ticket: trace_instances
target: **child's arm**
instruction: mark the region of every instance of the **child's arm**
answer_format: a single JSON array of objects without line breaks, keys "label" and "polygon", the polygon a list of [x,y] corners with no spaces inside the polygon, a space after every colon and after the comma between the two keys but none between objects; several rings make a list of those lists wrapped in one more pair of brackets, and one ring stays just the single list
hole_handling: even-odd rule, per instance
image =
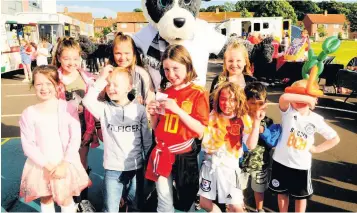
[{"label": "child's arm", "polygon": [[313,153],[321,153],[326,151],[332,148],[337,145],[340,141],[340,139],[338,135],[333,138],[329,140],[327,140],[324,142],[316,146],[313,145],[310,149],[310,152]]},{"label": "child's arm", "polygon": [[340,141],[340,139],[335,130],[334,130],[329,126],[327,124],[323,119],[322,117],[320,121],[317,125],[316,128],[317,129],[316,132],[317,132],[323,136],[323,137],[327,140],[322,143],[316,146],[313,145],[310,149],[310,152],[313,153],[321,153],[326,151],[332,148],[337,145]]},{"label": "child's arm", "polygon": [[41,167],[47,167],[49,163],[45,157],[42,153],[39,147],[37,146],[36,141],[35,130],[35,126],[28,108],[22,113],[19,123],[21,134],[21,142],[22,146],[25,156],[26,156],[33,161],[33,162]]},{"label": "child's arm", "polygon": [[156,110],[159,106],[160,105],[158,101],[157,101],[154,100],[149,103],[148,102],[147,109],[147,114],[149,114],[150,118],[150,124],[152,129],[153,129],[154,131],[157,126],[159,119],[159,114],[156,113]]},{"label": "child's arm", "polygon": [[192,117],[188,114],[182,109],[181,109],[173,99],[167,99],[167,100],[162,102],[161,104],[165,106],[165,109],[169,109],[170,110],[174,113],[178,115],[180,119],[186,126],[197,134],[198,134],[198,138],[202,138],[205,126],[199,121]]},{"label": "child's arm", "polygon": [[98,120],[100,120],[100,118],[104,110],[104,103],[98,101],[98,97],[103,90],[107,84],[107,80],[106,80],[109,74],[113,69],[113,67],[111,66],[106,66],[100,74],[100,75],[96,81],[88,88],[88,91],[82,101],[83,104],[94,117]]},{"label": "child's arm", "polygon": [[253,123],[252,130],[249,135],[247,141],[245,142],[247,146],[248,149],[251,150],[255,148],[258,142],[259,136],[259,131],[261,120],[264,119],[265,115],[265,110],[267,105],[266,104],[262,106],[256,111],[256,114]]},{"label": "child's arm", "polygon": [[83,104],[90,113],[98,120],[100,120],[102,113],[103,115],[104,107],[104,103],[98,101],[98,97],[100,93],[105,87],[107,85],[107,81],[99,78],[97,81],[90,86],[89,86],[87,94],[85,96],[82,101]]},{"label": "child's arm", "polygon": [[146,160],[147,159],[147,155],[152,144],[152,137],[150,129],[148,127],[148,122],[146,112],[144,112],[142,113],[141,122],[141,131],[142,141],[143,149],[145,156]]},{"label": "child's arm", "polygon": [[286,112],[291,102],[298,102],[308,104],[311,109],[313,109],[315,106],[317,100],[316,99],[316,98],[306,95],[295,94],[289,93],[285,93],[281,95],[279,99],[279,107],[281,111]]}]

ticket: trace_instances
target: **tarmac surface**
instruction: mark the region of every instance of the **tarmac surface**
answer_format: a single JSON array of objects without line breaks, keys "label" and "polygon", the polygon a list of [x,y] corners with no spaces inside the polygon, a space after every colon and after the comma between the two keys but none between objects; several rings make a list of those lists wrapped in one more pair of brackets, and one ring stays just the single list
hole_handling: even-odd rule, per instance
[{"label": "tarmac surface", "polygon": [[[348,211],[357,212],[357,98],[351,98],[344,104],[345,97],[337,96],[326,96],[319,99],[315,112],[323,116],[329,125],[337,131],[341,139],[340,144],[334,148],[324,153],[313,155],[312,172],[312,179],[314,190],[314,194],[308,202],[307,212],[343,212]],[[36,98],[33,91],[28,84],[21,82],[23,75],[18,74],[16,75],[3,75],[1,81],[1,158],[1,207],[2,211],[15,212],[35,212],[40,211],[40,204],[38,200],[26,204],[23,199],[19,198],[19,187],[23,166],[26,159],[22,151],[18,121],[23,110],[28,106],[36,103]],[[95,149],[91,149],[89,155],[89,164],[92,169],[90,177],[93,182],[93,186],[89,190],[89,199],[94,205],[99,212],[102,208],[102,195],[101,190],[104,170],[102,165],[103,151],[103,145]],[[267,110],[267,115],[272,118],[277,123],[281,122],[280,115],[277,103],[283,89],[275,87],[268,87],[268,96],[269,106]],[[278,211],[276,196],[269,191],[265,191],[265,211]],[[222,70],[220,64],[210,63],[207,78],[207,89],[209,89],[211,80]],[[244,192],[246,204],[249,209],[254,209],[254,196],[250,189]],[[316,144],[323,142],[323,139],[320,135],[316,137]],[[289,210],[294,211],[293,203],[291,199]]]}]

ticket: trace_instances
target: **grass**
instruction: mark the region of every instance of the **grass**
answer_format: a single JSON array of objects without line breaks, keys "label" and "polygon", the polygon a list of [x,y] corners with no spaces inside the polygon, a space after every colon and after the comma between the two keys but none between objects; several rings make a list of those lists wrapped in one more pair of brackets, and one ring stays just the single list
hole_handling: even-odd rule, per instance
[{"label": "grass", "polygon": [[[337,51],[334,53],[329,55],[333,56],[337,56],[336,57],[333,62],[333,63],[338,64],[343,64],[345,67],[347,64],[352,58],[357,56],[357,41],[343,41],[342,40],[341,45]],[[315,54],[316,55],[317,55],[321,52],[322,48],[322,42],[315,42],[311,43],[311,48],[314,50]]]}]

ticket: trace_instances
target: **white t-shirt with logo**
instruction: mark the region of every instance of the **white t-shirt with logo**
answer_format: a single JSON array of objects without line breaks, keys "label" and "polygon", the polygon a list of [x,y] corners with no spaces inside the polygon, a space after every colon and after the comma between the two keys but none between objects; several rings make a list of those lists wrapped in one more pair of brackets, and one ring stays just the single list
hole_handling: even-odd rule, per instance
[{"label": "white t-shirt with logo", "polygon": [[336,131],[326,124],[323,117],[311,111],[309,115],[303,116],[297,111],[293,107],[289,106],[288,110],[286,112],[282,112],[282,133],[279,139],[278,145],[276,146],[275,151],[273,157],[274,160],[288,167],[296,169],[307,170],[311,168],[312,156],[309,150],[314,143],[314,134],[317,133],[321,134],[327,141],[337,136]]}]

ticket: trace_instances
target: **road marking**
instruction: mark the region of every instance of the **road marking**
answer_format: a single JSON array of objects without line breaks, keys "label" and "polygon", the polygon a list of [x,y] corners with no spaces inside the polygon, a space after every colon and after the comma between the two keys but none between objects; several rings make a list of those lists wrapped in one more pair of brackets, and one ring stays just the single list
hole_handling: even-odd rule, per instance
[{"label": "road marking", "polygon": [[338,111],[346,112],[350,113],[357,114],[357,112],[355,111],[341,109],[329,107],[317,106],[316,107],[316,108],[327,109]]},{"label": "road marking", "polygon": [[31,84],[27,83],[16,83],[14,84],[0,84],[3,86],[20,86],[18,85],[23,86],[28,86]]},{"label": "road marking", "polygon": [[[357,112],[355,111],[348,110],[335,108],[329,107],[320,106],[316,106],[315,108],[326,109],[345,112],[356,114],[357,114]],[[278,105],[278,103],[267,103],[267,105]]]},{"label": "road marking", "polygon": [[29,94],[25,94],[11,95],[6,95],[6,97],[23,97],[30,96],[34,96],[37,94],[31,94],[33,93]]},{"label": "road marking", "polygon": [[10,139],[11,138],[7,138],[1,142],[1,145],[3,145],[9,141]]},{"label": "road marking", "polygon": [[11,114],[7,115],[1,115],[1,117],[19,117],[22,115],[20,114]]}]

